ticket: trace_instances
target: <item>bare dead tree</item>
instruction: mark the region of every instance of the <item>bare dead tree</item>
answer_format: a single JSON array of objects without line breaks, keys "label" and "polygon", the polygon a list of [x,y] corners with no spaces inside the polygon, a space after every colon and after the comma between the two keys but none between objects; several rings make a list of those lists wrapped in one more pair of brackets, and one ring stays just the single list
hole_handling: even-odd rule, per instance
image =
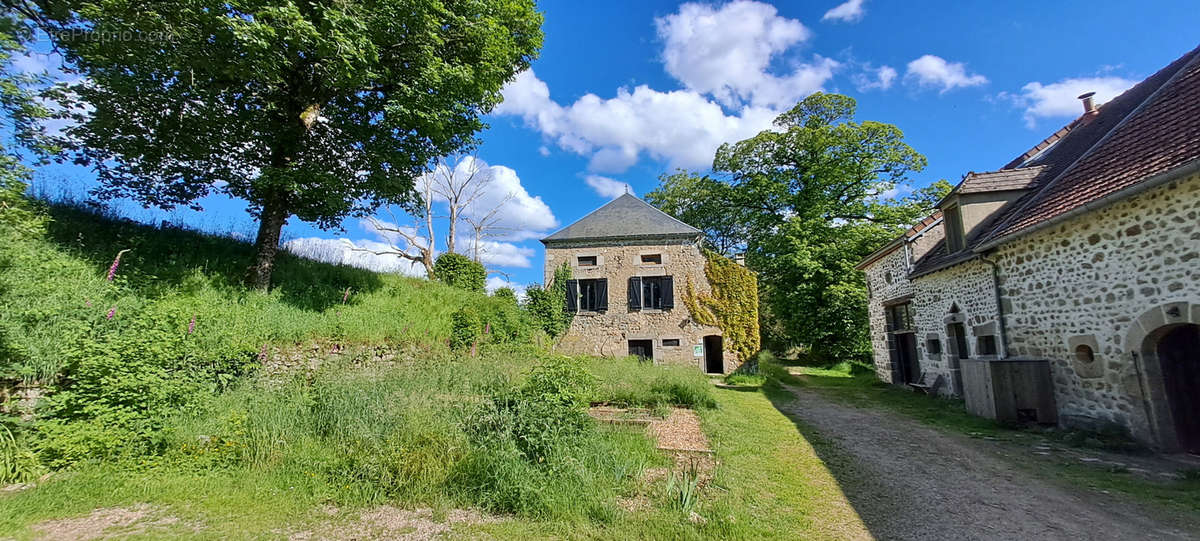
[{"label": "bare dead tree", "polygon": [[[446,202],[448,209],[447,251],[456,252],[455,245],[458,221],[462,220],[464,211],[485,194],[487,186],[492,180],[491,176],[482,171],[477,155],[464,156],[440,158],[433,169],[427,180],[433,195],[438,196]],[[459,166],[464,166],[464,171],[459,171]]]},{"label": "bare dead tree", "polygon": [[481,258],[486,249],[482,247],[484,240],[500,236],[501,232],[510,229],[499,226],[502,219],[500,211],[517,196],[514,192],[509,192],[496,204],[486,211],[480,212],[472,204],[463,214],[463,220],[471,227],[473,235],[472,256],[476,262],[482,262]]},{"label": "bare dead tree", "polygon": [[[376,255],[394,255],[408,260],[413,264],[422,264],[428,277],[434,277],[434,254],[436,250],[435,240],[432,183],[424,182],[422,188],[423,199],[418,218],[423,218],[425,229],[424,239],[420,236],[416,225],[410,228],[398,225],[400,221],[390,209],[386,210],[392,218],[392,222],[385,222],[374,217],[367,217],[368,223],[388,241],[389,248],[384,250],[374,250],[358,247],[346,240],[352,251],[370,253]],[[405,246],[401,246],[396,242],[397,238],[404,240]]]}]

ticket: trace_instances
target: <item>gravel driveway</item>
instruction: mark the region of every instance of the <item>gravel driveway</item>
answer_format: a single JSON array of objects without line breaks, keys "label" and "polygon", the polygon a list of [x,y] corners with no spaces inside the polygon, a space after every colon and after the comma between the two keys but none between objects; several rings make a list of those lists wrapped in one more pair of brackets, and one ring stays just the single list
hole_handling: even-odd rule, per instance
[{"label": "gravel driveway", "polygon": [[892,413],[837,404],[809,389],[785,385],[796,399],[776,405],[779,409],[796,420],[801,431],[812,440],[848,498],[873,535],[880,539],[1101,539],[1124,540],[1147,539],[1200,539],[1195,530],[1185,531],[1156,519],[1150,511],[1094,490],[1063,488],[1016,467],[1001,457],[985,442],[928,428],[915,421]]}]

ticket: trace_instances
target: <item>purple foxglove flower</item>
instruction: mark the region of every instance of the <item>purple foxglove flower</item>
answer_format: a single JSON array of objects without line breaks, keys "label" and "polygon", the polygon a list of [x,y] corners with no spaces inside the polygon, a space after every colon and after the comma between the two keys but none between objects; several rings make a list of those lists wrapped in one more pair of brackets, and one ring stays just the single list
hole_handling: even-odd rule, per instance
[{"label": "purple foxglove flower", "polygon": [[189,323],[187,333],[189,335],[193,333],[195,328],[196,322],[196,317],[197,316],[193,315]]},{"label": "purple foxglove flower", "polygon": [[91,307],[92,306],[92,302],[89,300],[85,300],[85,304],[87,307]]},{"label": "purple foxglove flower", "polygon": [[351,288],[347,287],[344,293],[343,297],[342,304],[345,304],[347,301],[350,293],[350,289]]},{"label": "purple foxglove flower", "polygon": [[472,346],[470,354],[472,357],[476,356],[477,348],[477,341],[476,341],[472,343]]},{"label": "purple foxglove flower", "polygon": [[118,252],[108,271],[107,276],[107,281],[113,281],[116,273],[119,266],[120,260],[123,254],[131,250],[125,249]]},{"label": "purple foxglove flower", "polygon": [[116,311],[116,307],[115,305],[107,312],[106,319],[111,320],[114,318]]}]

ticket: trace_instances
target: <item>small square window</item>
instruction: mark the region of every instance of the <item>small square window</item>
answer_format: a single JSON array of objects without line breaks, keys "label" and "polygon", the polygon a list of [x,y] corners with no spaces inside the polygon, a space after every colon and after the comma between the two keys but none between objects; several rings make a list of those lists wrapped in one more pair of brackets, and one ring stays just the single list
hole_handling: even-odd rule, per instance
[{"label": "small square window", "polygon": [[657,265],[662,264],[662,258],[661,254],[644,254],[640,256],[641,264],[653,264]]},{"label": "small square window", "polygon": [[676,347],[680,346],[680,339],[662,339],[662,347]]},{"label": "small square window", "polygon": [[997,355],[996,339],[994,335],[986,335],[978,337],[978,345],[977,349],[979,355]]},{"label": "small square window", "polygon": [[936,355],[941,354],[941,344],[939,339],[927,339],[927,350],[930,355]]},{"label": "small square window", "polygon": [[598,263],[597,256],[580,256],[577,258],[578,266],[596,266]]}]

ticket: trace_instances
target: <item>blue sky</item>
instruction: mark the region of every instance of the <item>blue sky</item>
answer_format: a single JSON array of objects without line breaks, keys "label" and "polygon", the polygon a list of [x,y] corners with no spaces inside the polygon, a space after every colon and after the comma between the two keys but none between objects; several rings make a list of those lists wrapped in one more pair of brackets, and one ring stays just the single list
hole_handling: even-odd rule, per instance
[{"label": "blue sky", "polygon": [[[929,168],[913,177],[913,188],[943,177],[955,181],[968,171],[996,169],[1077,115],[1082,109],[1075,96],[1089,89],[1103,102],[1198,45],[1200,14],[1194,2],[1051,2],[947,2],[817,1],[777,3],[582,2],[559,0],[540,3],[545,13],[545,43],[539,60],[505,90],[506,101],[492,116],[478,155],[494,178],[492,199],[512,192],[511,208],[505,212],[506,233],[489,244],[487,260],[517,286],[541,280],[542,250],[536,239],[604,204],[627,184],[639,195],[654,188],[658,175],[678,167],[707,170],[716,144],[744,138],[768,127],[773,116],[815,90],[847,94],[859,100],[858,119],[893,123],[904,131],[908,143],[929,158]],[[145,221],[168,219],[211,230],[250,235],[255,229],[239,202],[213,197],[203,201],[205,212],[152,213],[127,202],[118,210]],[[348,240],[361,247],[385,240],[355,219],[346,221],[343,232],[322,231],[293,219],[284,232],[295,246],[337,257]],[[87,171],[58,165],[38,173],[42,191],[81,193],[93,183]],[[398,261],[358,256],[358,263],[395,268]]]}]

